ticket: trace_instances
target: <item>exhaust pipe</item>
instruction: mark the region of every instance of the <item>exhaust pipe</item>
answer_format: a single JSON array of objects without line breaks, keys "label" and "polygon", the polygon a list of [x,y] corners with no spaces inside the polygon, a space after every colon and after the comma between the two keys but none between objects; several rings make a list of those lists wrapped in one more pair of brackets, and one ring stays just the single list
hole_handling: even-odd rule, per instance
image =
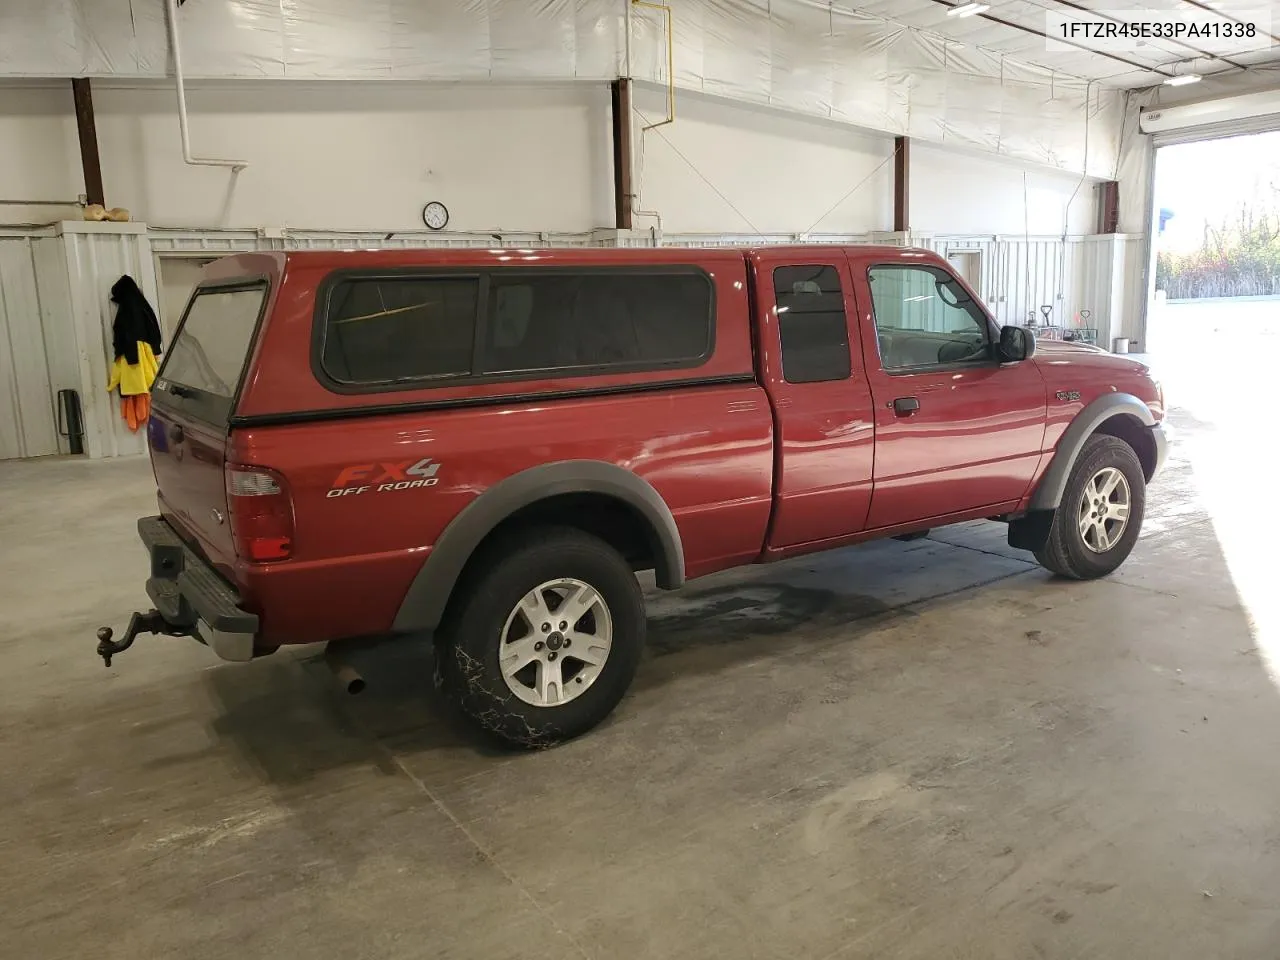
[{"label": "exhaust pipe", "polygon": [[366,681],[355,667],[343,657],[342,647],[337,642],[331,642],[325,646],[324,657],[325,661],[339,682],[349,695],[356,695],[364,691],[367,685]]}]

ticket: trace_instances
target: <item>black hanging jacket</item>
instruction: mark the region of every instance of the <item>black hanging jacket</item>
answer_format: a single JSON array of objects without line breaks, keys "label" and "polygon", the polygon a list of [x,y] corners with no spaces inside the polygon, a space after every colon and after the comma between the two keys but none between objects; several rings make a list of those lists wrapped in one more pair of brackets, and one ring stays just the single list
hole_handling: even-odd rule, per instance
[{"label": "black hanging jacket", "polygon": [[122,275],[111,288],[111,299],[118,307],[113,325],[113,345],[116,358],[124,357],[128,364],[135,365],[139,362],[138,341],[147,343],[154,354],[160,355],[162,347],[160,327],[155,313],[133,278],[128,275]]}]

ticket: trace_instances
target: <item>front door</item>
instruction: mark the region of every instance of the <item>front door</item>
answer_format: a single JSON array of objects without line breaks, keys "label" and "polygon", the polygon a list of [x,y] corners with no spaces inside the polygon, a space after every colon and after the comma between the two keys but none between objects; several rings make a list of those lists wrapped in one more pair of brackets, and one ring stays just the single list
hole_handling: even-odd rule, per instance
[{"label": "front door", "polygon": [[863,325],[863,345],[875,407],[876,438],[874,485],[868,528],[890,527],[1017,501],[1024,495],[1041,455],[1047,406],[1044,382],[1034,362],[1001,363],[996,352],[998,329],[969,289],[943,267],[902,258],[894,261],[861,260],[851,255],[855,286],[867,320]]}]

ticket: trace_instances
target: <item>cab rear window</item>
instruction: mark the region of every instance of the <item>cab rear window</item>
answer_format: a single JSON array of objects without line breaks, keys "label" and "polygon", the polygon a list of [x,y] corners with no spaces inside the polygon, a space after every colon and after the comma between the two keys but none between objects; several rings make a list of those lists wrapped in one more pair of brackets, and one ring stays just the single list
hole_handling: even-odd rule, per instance
[{"label": "cab rear window", "polygon": [[228,418],[243,375],[267,291],[266,283],[256,282],[246,285],[199,288],[191,301],[157,379],[157,392],[181,404],[186,412],[212,422],[224,422]]}]

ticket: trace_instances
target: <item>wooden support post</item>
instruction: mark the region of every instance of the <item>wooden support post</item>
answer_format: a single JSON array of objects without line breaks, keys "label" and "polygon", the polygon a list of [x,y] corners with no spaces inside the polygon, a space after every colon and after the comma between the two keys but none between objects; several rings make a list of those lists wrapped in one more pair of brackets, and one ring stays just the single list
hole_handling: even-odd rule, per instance
[{"label": "wooden support post", "polygon": [[910,139],[905,136],[897,136],[894,142],[894,218],[893,232],[906,234],[910,229],[909,221],[910,169]]},{"label": "wooden support post", "polygon": [[1098,201],[1097,206],[1098,216],[1096,233],[1101,234],[1114,234],[1118,232],[1119,209],[1119,183],[1115,181],[1104,181],[1098,184]]},{"label": "wooden support post", "polygon": [[104,191],[96,131],[90,78],[73,78],[71,82],[76,115],[80,150],[87,203],[105,205]]},{"label": "wooden support post", "polygon": [[632,226],[632,208],[633,204],[631,134],[631,81],[626,78],[619,78],[611,83],[612,107],[612,128],[615,214],[615,227],[620,230],[630,230]]}]

